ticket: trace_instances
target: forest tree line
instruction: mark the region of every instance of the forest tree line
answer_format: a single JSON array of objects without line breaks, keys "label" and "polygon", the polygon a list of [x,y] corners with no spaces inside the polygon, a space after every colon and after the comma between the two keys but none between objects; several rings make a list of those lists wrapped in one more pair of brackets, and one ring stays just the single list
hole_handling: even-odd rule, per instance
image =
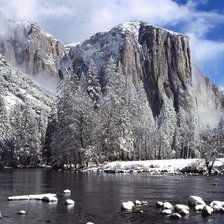
[{"label": "forest tree line", "polygon": [[213,129],[208,126],[205,128],[199,128],[199,118],[193,114],[189,114],[182,109],[177,113],[174,108],[172,100],[164,96],[164,101],[158,117],[153,117],[152,111],[149,105],[142,81],[127,88],[126,77],[122,70],[122,64],[116,63],[111,56],[107,62],[99,78],[95,62],[92,60],[86,72],[74,73],[72,68],[67,69],[60,86],[60,92],[57,102],[57,114],[54,121],[54,132],[51,138],[50,146],[51,150],[50,154],[53,160],[60,163],[73,164],[83,164],[90,161],[97,163],[101,163],[105,161],[122,160],[136,160],[159,159],[207,157],[222,155],[224,147],[223,139],[224,131],[224,118],[221,119],[218,127]]}]

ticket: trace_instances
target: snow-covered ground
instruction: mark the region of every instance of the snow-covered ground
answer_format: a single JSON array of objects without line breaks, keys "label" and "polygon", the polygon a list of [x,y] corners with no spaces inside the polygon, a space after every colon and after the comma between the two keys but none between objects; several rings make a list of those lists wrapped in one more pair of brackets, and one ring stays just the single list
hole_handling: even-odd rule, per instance
[{"label": "snow-covered ground", "polygon": [[[93,167],[86,170],[98,171],[100,170],[105,172],[112,173],[131,173],[146,172],[154,174],[167,173],[173,174],[184,173],[204,172],[206,171],[205,160],[203,159],[172,159],[168,160],[157,160],[135,161],[118,161],[110,162],[103,164],[100,168],[98,167],[93,168]],[[215,161],[215,163],[213,167],[213,171],[218,171],[216,172],[224,171],[224,158],[220,158]]]}]

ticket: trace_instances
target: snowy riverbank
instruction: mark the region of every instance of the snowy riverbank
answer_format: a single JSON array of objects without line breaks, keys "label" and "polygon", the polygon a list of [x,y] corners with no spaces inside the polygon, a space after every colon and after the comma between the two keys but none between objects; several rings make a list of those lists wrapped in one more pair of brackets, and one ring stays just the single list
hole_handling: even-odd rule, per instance
[{"label": "snowy riverbank", "polygon": [[[172,159],[170,160],[157,160],[135,161],[120,161],[108,162],[104,164],[99,167],[90,167],[84,170],[87,171],[99,171],[107,173],[144,173],[142,172],[153,174],[172,174],[195,173],[199,173],[201,174],[206,173],[205,159]],[[213,173],[222,174],[224,174],[224,158],[220,158],[215,161],[213,168]]]}]

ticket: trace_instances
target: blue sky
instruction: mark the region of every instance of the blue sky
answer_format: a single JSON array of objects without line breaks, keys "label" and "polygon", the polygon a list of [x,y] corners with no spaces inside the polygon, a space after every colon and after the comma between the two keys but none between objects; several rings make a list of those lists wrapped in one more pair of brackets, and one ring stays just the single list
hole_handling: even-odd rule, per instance
[{"label": "blue sky", "polygon": [[125,21],[132,20],[139,20],[143,21],[186,34],[190,37],[192,50],[192,54],[193,62],[216,84],[224,89],[224,68],[223,64],[224,60],[224,0],[9,0],[0,0],[0,7],[7,16],[16,20],[26,20],[37,23],[46,31],[50,33],[65,43],[81,41],[97,32],[109,29]]}]

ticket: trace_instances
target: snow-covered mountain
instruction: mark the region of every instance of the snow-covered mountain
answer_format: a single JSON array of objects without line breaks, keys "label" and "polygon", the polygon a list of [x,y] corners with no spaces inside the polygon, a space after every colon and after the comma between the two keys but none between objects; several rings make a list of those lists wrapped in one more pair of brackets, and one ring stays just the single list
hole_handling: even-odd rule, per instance
[{"label": "snow-covered mountain", "polygon": [[[0,53],[6,57],[0,57],[0,144],[2,161],[26,164],[38,163],[44,151],[57,162],[78,163],[90,160],[100,161],[122,159],[155,159],[196,157],[201,154],[198,150],[200,129],[208,124],[216,127],[224,111],[224,93],[216,87],[192,64],[188,37],[184,35],[167,30],[142,22],[127,22],[117,26],[106,32],[98,33],[83,42],[64,46],[56,39],[42,30],[36,25],[23,22],[14,22],[0,14]],[[56,104],[56,97],[47,90],[55,91],[56,83],[61,80]],[[43,88],[39,84],[44,84],[48,89]],[[210,115],[215,119],[206,119]]]},{"label": "snow-covered mountain", "polygon": [[178,112],[180,108],[184,106],[186,110],[191,111],[192,106],[194,99],[189,99],[191,90],[192,78],[190,51],[188,40],[186,36],[159,28],[145,23],[135,22],[127,22],[110,30],[109,32],[96,34],[89,39],[73,47],[68,54],[68,57],[71,62],[74,72],[79,73],[81,67],[88,69],[91,59],[95,62],[99,77],[104,75],[100,73],[105,66],[109,57],[112,56],[116,63],[121,62],[124,75],[126,76],[128,88],[130,88],[140,81],[144,82],[144,87],[154,116],[158,116],[163,103],[167,99],[171,100],[175,110]]},{"label": "snow-covered mountain", "polygon": [[[206,126],[209,120],[204,119],[203,110],[207,110],[214,113],[215,118],[210,125],[217,125],[223,113],[224,106],[223,104],[224,94],[204,77],[199,74],[195,66],[192,67],[189,40],[187,36],[160,28],[143,22],[127,22],[106,32],[98,33],[81,43],[68,46],[70,50],[64,58],[61,69],[66,77],[66,72],[70,71],[76,78],[72,80],[69,74],[64,84],[61,97],[62,101],[58,104],[59,114],[59,122],[64,123],[72,111],[77,113],[78,107],[68,110],[66,115],[64,102],[74,105],[80,104],[75,97],[80,97],[81,93],[76,96],[77,90],[72,96],[68,94],[67,89],[77,85],[90,95],[92,102],[87,103],[88,96],[84,96],[85,102],[82,106],[82,118],[74,115],[74,126],[80,128],[72,134],[77,148],[97,147],[100,152],[107,158],[118,159],[122,158],[131,159],[164,158],[198,156],[199,135],[201,127]],[[88,131],[76,120],[87,119],[87,126],[96,127],[92,133],[88,133],[88,138],[80,140],[79,136],[83,131],[83,137]],[[100,145],[93,140],[97,135],[104,143]],[[60,134],[64,140],[64,133],[69,133],[66,126]],[[92,123],[88,119],[88,114],[92,114]],[[104,125],[94,125],[95,120]],[[116,102],[108,106],[108,100]],[[110,129],[110,134],[101,134],[106,132]],[[74,157],[79,159],[79,155],[75,153]],[[57,136],[58,142],[63,142]],[[110,126],[113,119],[114,126]],[[116,113],[116,109],[121,112]],[[119,129],[119,125],[124,127]]]},{"label": "snow-covered mountain", "polygon": [[0,53],[14,66],[18,68],[23,72],[29,75],[34,79],[52,91],[56,91],[56,86],[59,80],[60,80],[58,71],[60,61],[64,55],[65,51],[64,45],[58,40],[49,34],[45,33],[41,28],[34,24],[31,24],[27,22],[16,22],[7,18],[0,12]]}]

